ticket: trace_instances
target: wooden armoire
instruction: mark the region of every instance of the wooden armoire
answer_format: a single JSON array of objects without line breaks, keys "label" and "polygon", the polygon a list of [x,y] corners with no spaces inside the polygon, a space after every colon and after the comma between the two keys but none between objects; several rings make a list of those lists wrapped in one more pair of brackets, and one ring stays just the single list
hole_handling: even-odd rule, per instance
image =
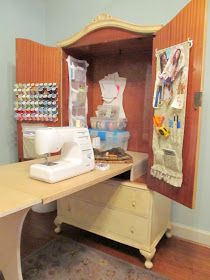
[{"label": "wooden armoire", "polygon": [[[183,10],[165,26],[145,26],[130,24],[105,14],[100,15],[92,22],[79,32],[70,38],[61,42],[55,47],[48,47],[26,39],[16,39],[16,83],[24,83],[55,82],[58,86],[59,98],[58,102],[59,110],[58,121],[54,123],[45,123],[46,126],[68,126],[68,99],[69,89],[68,70],[66,60],[68,55],[81,59],[85,59],[89,64],[87,73],[88,93],[88,119],[93,116],[97,106],[102,103],[99,82],[107,74],[117,72],[123,77],[128,78],[124,95],[124,108],[128,121],[127,129],[131,136],[129,141],[128,150],[138,152],[149,153],[148,175],[133,182],[124,180],[114,179],[94,186],[58,201],[58,215],[55,222],[57,226],[56,232],[60,231],[60,224],[63,222],[71,224],[137,248],[146,258],[145,267],[152,268],[151,260],[155,253],[155,247],[169,227],[170,215],[170,198],[191,208],[194,206],[196,185],[199,144],[200,108],[195,101],[201,94],[203,90],[203,71],[205,36],[207,13],[207,1],[192,0]],[[190,58],[187,99],[186,120],[183,149],[183,182],[181,188],[176,188],[150,175],[150,169],[153,162],[153,155],[151,146],[153,125],[152,119],[153,115],[152,101],[155,78],[155,50],[169,47],[188,40],[193,40],[193,46],[190,51]],[[19,159],[23,160],[23,148],[22,123],[18,121],[17,126]]]}]

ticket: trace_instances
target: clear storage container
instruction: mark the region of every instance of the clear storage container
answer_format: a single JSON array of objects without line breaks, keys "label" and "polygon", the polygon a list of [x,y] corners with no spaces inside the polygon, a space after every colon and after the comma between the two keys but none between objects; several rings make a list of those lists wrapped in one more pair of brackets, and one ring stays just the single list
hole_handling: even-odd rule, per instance
[{"label": "clear storage container", "polygon": [[90,137],[100,137],[100,149],[101,151],[108,150],[110,149],[119,147],[125,150],[126,151],[128,146],[128,142],[130,135],[131,134],[127,131],[105,131],[93,129],[89,129]]},{"label": "clear storage container", "polygon": [[125,130],[125,129],[127,125],[127,120],[125,119],[107,119],[96,117],[91,117],[90,119],[91,127],[92,129],[105,130],[111,131],[120,130]]},{"label": "clear storage container", "polygon": [[100,118],[105,118],[118,119],[119,117],[119,108],[118,106],[108,105],[98,105],[97,107],[96,116]]}]

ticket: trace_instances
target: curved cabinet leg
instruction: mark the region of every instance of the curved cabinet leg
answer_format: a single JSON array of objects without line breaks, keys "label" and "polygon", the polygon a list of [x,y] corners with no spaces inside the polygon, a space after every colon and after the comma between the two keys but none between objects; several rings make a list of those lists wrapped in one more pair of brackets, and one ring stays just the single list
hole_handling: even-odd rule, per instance
[{"label": "curved cabinet leg", "polygon": [[167,229],[165,234],[167,238],[171,238],[172,236],[172,226],[170,225],[168,225]]},{"label": "curved cabinet leg", "polygon": [[54,221],[54,223],[56,226],[55,230],[54,228],[55,233],[57,233],[57,234],[61,232],[61,225],[62,223],[60,219],[58,218],[60,217],[56,217]]},{"label": "curved cabinet leg", "polygon": [[25,209],[4,217],[0,218],[0,270],[3,275],[5,280],[23,280],[22,276],[20,256],[20,249],[21,235],[23,223],[26,215],[30,208]]},{"label": "curved cabinet leg", "polygon": [[152,261],[151,261],[155,254],[156,250],[156,248],[155,248],[150,252],[143,250],[139,249],[141,250],[139,250],[141,254],[142,255],[144,256],[146,260],[144,264],[146,265],[144,266],[148,269],[150,269],[154,266],[153,265]]}]

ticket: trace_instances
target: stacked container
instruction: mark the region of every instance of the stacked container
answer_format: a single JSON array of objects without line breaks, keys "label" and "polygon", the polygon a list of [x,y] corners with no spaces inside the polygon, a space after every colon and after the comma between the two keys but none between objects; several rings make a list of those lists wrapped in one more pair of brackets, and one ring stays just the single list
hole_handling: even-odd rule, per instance
[{"label": "stacked container", "polygon": [[90,131],[90,135],[93,140],[92,142],[95,143],[94,138],[99,137],[100,139],[100,144],[95,147],[102,151],[107,150],[118,147],[123,148],[126,152],[128,144],[128,140],[130,136],[129,132],[125,130],[127,123],[127,119],[119,119],[119,107],[111,105],[98,105],[96,113],[96,117],[91,117],[90,119],[91,127]]}]

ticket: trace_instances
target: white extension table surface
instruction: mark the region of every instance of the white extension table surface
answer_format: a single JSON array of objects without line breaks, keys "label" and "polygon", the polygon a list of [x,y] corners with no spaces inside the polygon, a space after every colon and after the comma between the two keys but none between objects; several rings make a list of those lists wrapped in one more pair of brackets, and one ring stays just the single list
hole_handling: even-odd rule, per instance
[{"label": "white extension table surface", "polygon": [[[31,206],[40,203],[46,204],[96,184],[104,181],[131,169],[134,164],[110,164],[110,169],[104,171],[96,170],[53,184],[51,184],[29,178],[29,168],[32,163],[44,161],[40,158],[39,160],[27,161],[18,163],[14,163],[0,166],[0,237],[0,270],[3,274],[5,280],[22,280],[21,264],[20,259],[20,244],[22,227],[25,217]],[[131,154],[134,160],[138,157],[138,153],[132,152]]]}]

